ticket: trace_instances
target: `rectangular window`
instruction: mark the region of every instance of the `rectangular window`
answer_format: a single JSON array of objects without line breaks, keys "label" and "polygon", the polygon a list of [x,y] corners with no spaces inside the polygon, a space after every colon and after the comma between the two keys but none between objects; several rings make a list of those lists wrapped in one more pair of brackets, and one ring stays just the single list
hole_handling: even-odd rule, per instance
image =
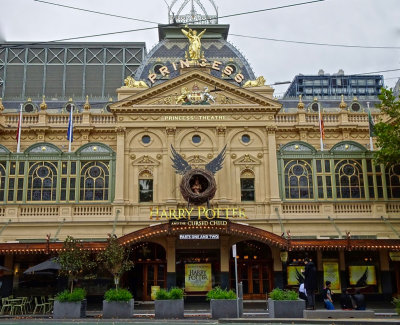
[{"label": "rectangular window", "polygon": [[241,191],[241,201],[255,201],[255,191],[254,178],[242,178],[240,179]]},{"label": "rectangular window", "polygon": [[139,202],[153,202],[153,179],[139,179]]}]

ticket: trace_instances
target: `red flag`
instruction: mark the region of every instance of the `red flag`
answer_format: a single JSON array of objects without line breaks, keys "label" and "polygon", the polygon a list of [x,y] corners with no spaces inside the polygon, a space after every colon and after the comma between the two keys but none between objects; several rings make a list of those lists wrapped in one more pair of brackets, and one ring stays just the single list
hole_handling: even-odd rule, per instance
[{"label": "red flag", "polygon": [[324,122],[321,116],[320,124],[321,136],[324,141],[325,138],[324,126]]}]

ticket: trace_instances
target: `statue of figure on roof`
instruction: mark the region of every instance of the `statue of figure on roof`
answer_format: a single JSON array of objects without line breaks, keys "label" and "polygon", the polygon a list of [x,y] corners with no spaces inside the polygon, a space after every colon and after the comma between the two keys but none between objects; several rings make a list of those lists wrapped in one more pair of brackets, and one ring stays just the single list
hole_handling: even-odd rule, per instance
[{"label": "statue of figure on roof", "polygon": [[[201,38],[205,32],[207,30],[205,29],[201,32],[198,35],[196,30],[192,30],[190,27],[188,30],[181,29],[182,33],[187,37],[190,43],[189,48],[189,58],[192,60],[196,61],[200,59],[204,56],[201,52]],[[184,28],[188,28],[187,24]]]}]

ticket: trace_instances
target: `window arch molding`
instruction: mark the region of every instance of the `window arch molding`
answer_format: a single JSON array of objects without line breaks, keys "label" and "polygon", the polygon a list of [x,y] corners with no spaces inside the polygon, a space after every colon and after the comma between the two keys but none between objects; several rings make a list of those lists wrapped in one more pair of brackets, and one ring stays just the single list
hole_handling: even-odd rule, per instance
[{"label": "window arch molding", "polygon": [[352,155],[357,154],[364,154],[368,152],[368,150],[362,145],[354,141],[341,141],[333,146],[329,151],[331,153],[351,153]]},{"label": "window arch molding", "polygon": [[314,154],[318,152],[317,151],[313,146],[308,143],[301,141],[294,141],[288,143],[284,145],[279,149],[279,153],[283,154],[287,152],[288,153],[310,154]]},{"label": "window arch molding", "polygon": [[60,156],[63,152],[60,148],[53,144],[45,142],[40,142],[42,143],[37,143],[30,146],[24,151],[24,154],[29,154],[27,155],[36,154],[55,155]]}]

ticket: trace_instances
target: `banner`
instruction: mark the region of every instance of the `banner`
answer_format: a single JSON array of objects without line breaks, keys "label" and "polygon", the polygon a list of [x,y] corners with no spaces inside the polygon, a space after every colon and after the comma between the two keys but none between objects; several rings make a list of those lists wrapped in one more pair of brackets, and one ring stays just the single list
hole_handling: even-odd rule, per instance
[{"label": "banner", "polygon": [[339,291],[339,293],[341,288],[340,285],[340,281],[339,266],[338,262],[323,262],[323,272],[324,284],[326,280],[327,281],[331,281],[331,290]]},{"label": "banner", "polygon": [[350,285],[361,286],[371,285],[375,285],[377,284],[376,279],[375,266],[367,266],[363,265],[365,266],[349,266],[349,275]]},{"label": "banner", "polygon": [[201,292],[210,291],[212,288],[212,277],[211,264],[185,264],[185,292]]},{"label": "banner", "polygon": [[287,281],[288,285],[298,285],[303,282],[304,282],[304,277],[303,273],[305,269],[305,266],[288,266],[287,269]]}]

